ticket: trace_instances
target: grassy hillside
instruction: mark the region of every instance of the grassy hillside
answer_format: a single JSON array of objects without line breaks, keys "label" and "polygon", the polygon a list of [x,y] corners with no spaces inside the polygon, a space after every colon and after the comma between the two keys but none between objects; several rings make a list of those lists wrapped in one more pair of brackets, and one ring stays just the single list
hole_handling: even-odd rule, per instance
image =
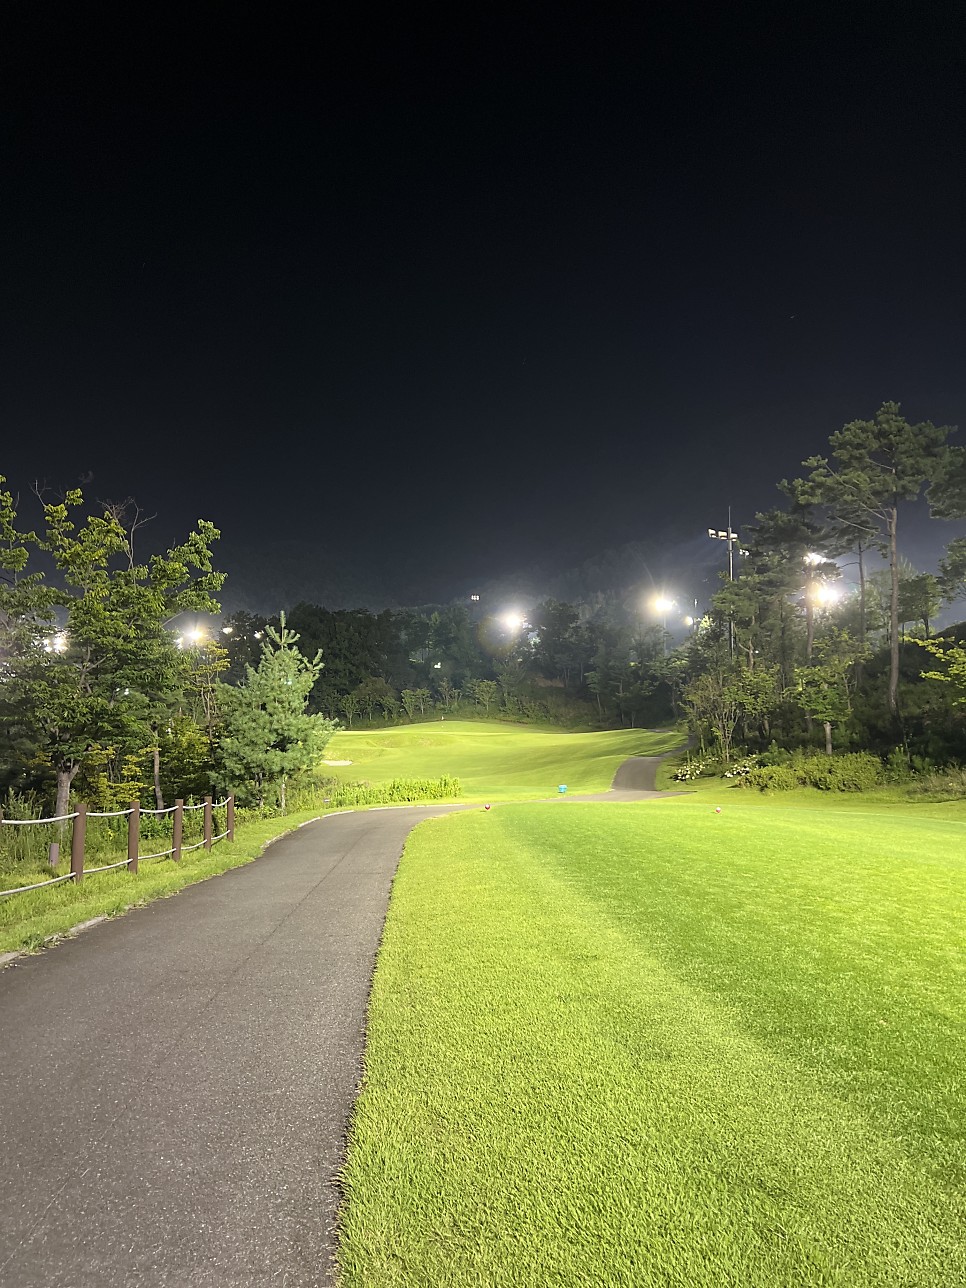
[{"label": "grassy hillside", "polygon": [[437,721],[387,729],[345,731],[335,735],[327,747],[327,760],[350,760],[352,765],[331,767],[327,771],[345,781],[383,782],[393,778],[436,777],[445,773],[460,778],[465,799],[518,800],[557,794],[558,784],[566,784],[569,793],[607,790],[621,761],[632,755],[658,755],[681,745],[682,737],[670,731],[626,730],[580,733],[492,723],[463,722]]},{"label": "grassy hillside", "polygon": [[826,1288],[941,1288],[966,1281],[966,1129],[960,1089],[966,1058],[966,823],[951,812],[941,819],[871,804],[860,810],[776,805],[732,793],[719,815],[704,796],[634,804],[515,805],[430,822],[413,833],[399,871],[374,985],[364,1087],[351,1132],[342,1254],[345,1288],[630,1285],[640,1288]]}]

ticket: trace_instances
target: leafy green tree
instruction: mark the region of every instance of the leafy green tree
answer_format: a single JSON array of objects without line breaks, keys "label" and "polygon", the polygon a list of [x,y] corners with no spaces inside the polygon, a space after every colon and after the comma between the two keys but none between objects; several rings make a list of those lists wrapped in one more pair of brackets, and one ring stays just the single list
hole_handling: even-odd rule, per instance
[{"label": "leafy green tree", "polygon": [[[938,578],[933,574],[919,572],[911,562],[900,556],[897,571],[899,592],[898,597],[898,617],[901,642],[905,637],[905,629],[908,623],[921,624],[927,634],[939,610],[941,599]],[[876,605],[879,604],[878,621],[880,630],[884,630],[887,641],[889,632],[888,606],[891,593],[892,581],[890,570],[880,570],[869,575],[868,582],[872,635],[876,633]]]},{"label": "leafy green tree", "polygon": [[810,717],[821,721],[824,727],[827,754],[832,755],[832,726],[846,721],[851,713],[851,703],[847,684],[846,669],[839,661],[823,663],[814,662],[810,665],[796,670],[797,700],[803,711]]},{"label": "leafy green tree", "polygon": [[179,711],[172,714],[166,724],[159,730],[156,793],[156,800],[172,801],[178,798],[201,797],[212,789],[215,770],[212,748],[207,730],[186,713]]},{"label": "leafy green tree", "polygon": [[938,578],[932,573],[917,573],[900,584],[900,618],[903,623],[911,621],[921,624],[926,635],[930,634],[930,626],[939,610],[942,598]]},{"label": "leafy green tree", "polygon": [[426,711],[426,707],[431,701],[432,696],[430,690],[425,687],[419,687],[414,692],[415,699],[421,715],[425,715]]},{"label": "leafy green tree", "polygon": [[411,722],[413,721],[418,704],[418,699],[415,691],[411,689],[404,689],[401,694],[401,704]]},{"label": "leafy green tree", "polygon": [[386,716],[390,716],[397,708],[398,703],[394,692],[385,680],[378,676],[367,676],[354,691],[359,700],[360,708],[370,724],[372,722],[376,708],[380,708]]},{"label": "leafy green tree", "polygon": [[443,661],[452,679],[461,679],[464,688],[469,688],[468,680],[484,668],[485,662],[476,631],[465,608],[461,605],[453,605],[432,614],[430,618],[429,647],[434,659]]},{"label": "leafy green tree", "polygon": [[357,692],[352,692],[341,697],[339,703],[341,711],[345,716],[350,729],[354,718],[358,713],[360,708],[360,698]]},{"label": "leafy green tree", "polygon": [[685,702],[690,714],[692,727],[699,729],[702,725],[708,727],[719,746],[724,764],[730,763],[735,730],[742,713],[740,682],[740,672],[735,668],[708,671],[700,675],[690,684],[685,692]]},{"label": "leafy green tree", "polygon": [[741,718],[744,723],[744,732],[747,739],[752,725],[760,729],[766,738],[770,736],[770,721],[782,702],[783,690],[779,667],[773,664],[760,664],[753,669],[743,669],[734,678],[733,683],[741,710]]},{"label": "leafy green tree", "polygon": [[527,679],[526,671],[522,662],[516,658],[511,658],[497,668],[497,685],[503,696],[504,706],[510,710],[519,699],[525,687]]},{"label": "leafy green tree", "polygon": [[938,639],[915,640],[918,646],[924,649],[941,663],[943,667],[920,671],[922,678],[950,685],[954,692],[953,703],[957,706],[966,705],[966,645]]},{"label": "leafy green tree", "polygon": [[471,687],[473,695],[478,704],[484,708],[484,712],[488,715],[490,707],[497,697],[498,691],[498,686],[496,682],[485,679],[475,680]]},{"label": "leafy green tree", "polygon": [[966,597],[966,538],[958,538],[950,541],[939,565],[938,586],[943,599],[949,603]]},{"label": "leafy green tree", "polygon": [[[114,757],[145,756],[156,743],[159,725],[167,716],[180,681],[180,660],[166,624],[183,611],[218,612],[214,596],[224,579],[211,565],[211,543],[220,535],[212,525],[201,520],[185,542],[142,563],[136,557],[133,538],[142,524],[136,511],[129,520],[123,507],[102,506],[100,513],[82,515],[83,495],[74,489],[59,503],[42,502],[41,532],[17,533],[14,499],[6,492],[0,500],[0,535],[7,574],[0,603],[6,698],[20,729],[29,733],[55,780],[55,813],[67,813],[71,785],[86,763],[93,773],[108,747]],[[39,556],[54,566],[51,581],[28,571],[29,559]]]},{"label": "leafy green tree", "polygon": [[[789,513],[775,509],[758,515],[748,534],[750,561],[735,584],[737,597],[750,597],[755,608],[751,613],[746,607],[737,620],[750,619],[751,647],[749,669],[753,669],[753,657],[760,654],[776,662],[790,679],[788,643],[793,639],[786,620],[788,603],[791,598],[801,608],[805,623],[805,657],[811,659],[815,637],[817,609],[821,602],[822,587],[840,576],[838,566],[823,554],[835,535],[815,521],[807,507],[795,505]],[[783,647],[776,648],[774,639],[776,625]]]},{"label": "leafy green tree", "polygon": [[218,750],[218,773],[222,788],[235,791],[242,803],[254,801],[262,808],[270,795],[275,796],[281,811],[285,813],[288,784],[315,769],[336,724],[320,714],[308,714],[308,696],[323,665],[320,654],[308,660],[297,647],[298,635],[287,628],[283,613],[278,630],[267,625],[259,666],[248,667],[245,682],[237,687],[224,686],[222,727]]},{"label": "leafy green tree", "polygon": [[580,669],[581,653],[578,629],[579,617],[578,610],[571,605],[550,598],[538,605],[535,614],[535,622],[538,635],[533,652],[533,660],[538,671],[549,679],[561,680],[565,688],[569,688],[574,676]]},{"label": "leafy green tree", "polygon": [[816,650],[816,657],[810,665],[796,670],[796,698],[808,721],[819,719],[824,726],[827,754],[832,755],[832,727],[847,722],[852,714],[852,700],[861,666],[868,656],[867,646],[856,640],[845,630],[835,628],[829,631]]},{"label": "leafy green tree", "polygon": [[243,611],[237,611],[224,619],[220,632],[220,644],[226,651],[228,665],[220,675],[221,680],[230,684],[239,684],[245,679],[247,665],[256,666],[261,654],[261,643],[268,618]]},{"label": "leafy green tree", "polygon": [[181,666],[180,673],[183,702],[198,725],[206,730],[210,754],[214,751],[216,726],[219,717],[218,697],[224,686],[219,683],[221,677],[230,667],[228,652],[217,640],[205,638],[194,644],[181,647]]},{"label": "leafy green tree", "polygon": [[951,427],[935,427],[930,421],[912,425],[901,416],[899,404],[886,401],[871,420],[855,420],[830,436],[831,457],[813,456],[803,463],[812,473],[788,486],[801,503],[823,507],[836,515],[850,513],[860,517],[888,553],[891,581],[890,610],[890,673],[887,703],[894,718],[898,713],[899,642],[899,561],[898,528],[900,503],[917,499],[926,484],[943,488],[941,499],[946,513],[951,513],[955,502],[951,480],[954,462],[960,460],[948,443]]}]

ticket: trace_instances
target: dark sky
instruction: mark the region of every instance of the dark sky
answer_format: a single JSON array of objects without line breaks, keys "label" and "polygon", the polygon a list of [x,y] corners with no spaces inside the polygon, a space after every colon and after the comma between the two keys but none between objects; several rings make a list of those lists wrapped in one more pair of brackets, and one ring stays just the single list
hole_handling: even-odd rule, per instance
[{"label": "dark sky", "polygon": [[91,496],[135,496],[167,538],[201,515],[219,524],[232,577],[275,583],[244,551],[260,545],[289,586],[309,564],[346,566],[418,598],[535,563],[558,568],[620,543],[666,532],[669,544],[725,522],[729,501],[739,522],[776,503],[775,484],[847,420],[871,415],[884,399],[898,399],[911,419],[966,425],[964,9],[941,3],[816,6],[545,6],[500,17],[494,9],[318,7],[315,21],[262,7],[260,21],[236,6],[197,6],[187,15],[132,6],[123,21],[16,8],[3,33],[1,469],[21,488],[37,476],[62,487],[92,473]]}]

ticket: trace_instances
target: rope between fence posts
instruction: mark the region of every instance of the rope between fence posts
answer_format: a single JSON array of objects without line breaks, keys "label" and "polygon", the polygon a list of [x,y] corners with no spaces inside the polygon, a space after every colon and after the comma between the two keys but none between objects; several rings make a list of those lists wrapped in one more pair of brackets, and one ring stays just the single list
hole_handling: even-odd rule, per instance
[{"label": "rope between fence posts", "polygon": [[62,876],[22,887],[0,891],[0,898],[19,893],[25,892],[36,889],[55,884],[72,879],[73,874],[69,873]]},{"label": "rope between fence posts", "polygon": [[124,810],[109,812],[88,811],[87,818],[101,817],[107,818],[128,816],[133,811],[129,808]]},{"label": "rope between fence posts", "polygon": [[165,851],[159,852],[151,855],[139,856],[138,862],[142,862],[167,856],[174,853],[174,849],[172,848]]},{"label": "rope between fence posts", "polygon": [[119,862],[108,865],[84,869],[84,875],[86,876],[127,866],[129,861],[126,859]]},{"label": "rope between fence posts", "polygon": [[155,815],[155,816],[174,812],[177,808],[176,805],[162,809],[150,809],[142,807],[139,812],[143,815],[146,814]]},{"label": "rope between fence posts", "polygon": [[184,853],[189,852],[195,849],[200,848],[205,845],[206,842],[203,839],[202,841],[189,846],[182,846],[182,852]]},{"label": "rope between fence posts", "polygon": [[25,820],[0,818],[0,824],[5,825],[35,825],[48,824],[75,819],[79,815],[75,812],[67,815],[48,818]]},{"label": "rope between fence posts", "polygon": [[227,830],[226,831],[216,835],[211,838],[213,843],[218,840],[226,838],[229,834]]},{"label": "rope between fence posts", "polygon": [[183,808],[184,812],[187,812],[191,810],[197,810],[205,808],[205,804],[197,804],[195,805],[184,805]]}]

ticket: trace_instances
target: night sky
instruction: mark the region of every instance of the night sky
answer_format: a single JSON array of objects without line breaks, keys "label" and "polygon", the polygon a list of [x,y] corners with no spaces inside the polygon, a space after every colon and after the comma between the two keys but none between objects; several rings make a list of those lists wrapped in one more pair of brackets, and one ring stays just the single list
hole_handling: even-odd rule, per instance
[{"label": "night sky", "polygon": [[[645,539],[679,552],[733,512],[737,523],[780,501],[774,486],[844,423],[896,398],[910,419],[966,425],[964,9],[945,3],[841,5],[804,14],[788,6],[546,6],[507,17],[466,7],[318,10],[315,22],[263,7],[260,22],[235,6],[197,6],[189,15],[131,6],[121,23],[23,6],[3,30],[1,469],[21,490],[36,478],[111,500],[133,495],[156,518],[153,541],[176,539],[198,516],[212,519],[225,534],[218,560],[246,604],[312,595],[322,573],[343,578],[333,597],[425,602],[534,564],[554,572],[624,542]],[[961,526],[917,524],[906,552],[925,565]]]}]

